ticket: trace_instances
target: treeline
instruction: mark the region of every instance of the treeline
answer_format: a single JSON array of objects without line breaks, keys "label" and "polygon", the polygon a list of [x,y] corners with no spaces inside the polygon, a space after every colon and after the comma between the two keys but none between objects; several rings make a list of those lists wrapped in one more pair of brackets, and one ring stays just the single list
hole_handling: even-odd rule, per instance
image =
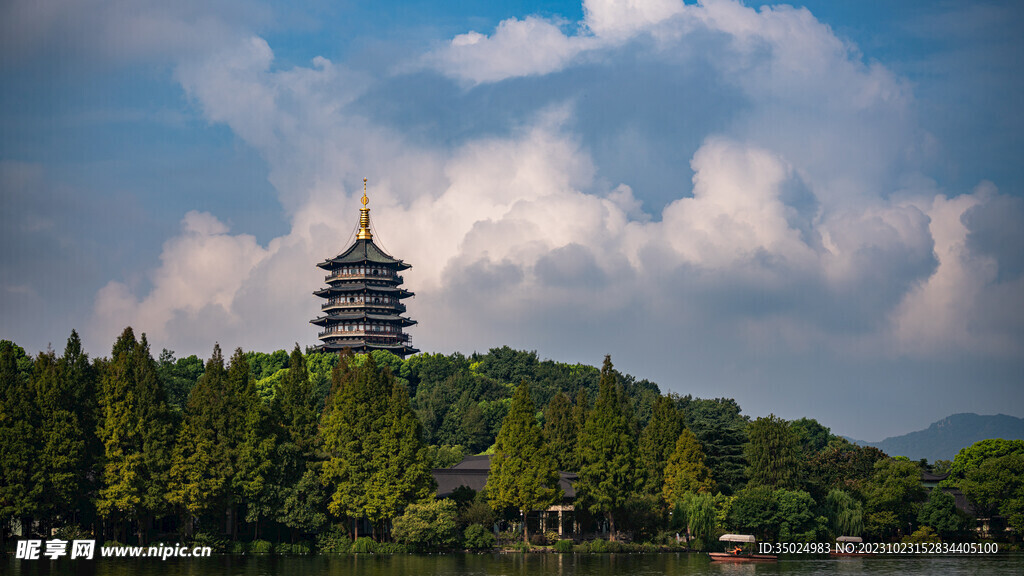
[{"label": "treeline", "polygon": [[[237,350],[226,360],[218,345],[205,362],[195,356],[177,359],[166,349],[154,360],[145,336],[137,340],[130,327],[118,338],[109,357],[90,360],[73,332],[61,356],[50,350],[31,357],[12,342],[0,342],[0,532],[67,537],[90,533],[102,540],[143,543],[156,539],[231,542],[288,542],[298,550],[346,551],[359,536],[402,541],[414,548],[492,545],[495,521],[527,540],[537,512],[560,500],[558,470],[578,472],[576,518],[586,533],[668,544],[684,533],[692,546],[708,546],[723,532],[750,532],[770,541],[822,541],[838,535],[863,535],[878,540],[969,537],[973,526],[946,492],[921,488],[922,465],[849,443],[812,419],[785,421],[773,416],[749,421],[734,400],[662,395],[655,384],[617,372],[607,357],[602,368],[540,361],[535,353],[499,348],[484,354],[420,354],[404,360],[385,352],[345,357],[296,349],[266,354]],[[1024,449],[1001,445],[963,451],[952,465],[949,482],[1020,530],[1024,512]],[[449,500],[435,501],[431,467],[446,467],[481,451],[494,454],[487,493],[460,491]]]}]

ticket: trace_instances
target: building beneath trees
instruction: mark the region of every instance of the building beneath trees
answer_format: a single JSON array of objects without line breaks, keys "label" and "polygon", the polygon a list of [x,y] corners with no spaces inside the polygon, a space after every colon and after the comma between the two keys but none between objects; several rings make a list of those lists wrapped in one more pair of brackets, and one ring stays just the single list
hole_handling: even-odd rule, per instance
[{"label": "building beneath trees", "polygon": [[402,315],[407,310],[402,300],[415,294],[401,287],[404,279],[398,273],[412,266],[389,255],[373,242],[364,180],[363,206],[360,210],[359,227],[355,242],[344,252],[316,265],[329,273],[324,277],[328,286],[313,293],[326,300],[321,306],[324,315],[309,322],[322,328],[318,336],[321,342],[316,348],[321,351],[338,352],[348,349],[355,353],[366,353],[376,350],[386,350],[402,358],[419,351],[410,345],[410,338],[402,329],[417,323]]}]

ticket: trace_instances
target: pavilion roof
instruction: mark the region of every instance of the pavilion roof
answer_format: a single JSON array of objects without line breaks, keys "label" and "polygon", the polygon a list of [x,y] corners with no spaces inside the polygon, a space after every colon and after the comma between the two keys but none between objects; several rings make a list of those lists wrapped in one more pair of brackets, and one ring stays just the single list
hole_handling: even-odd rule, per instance
[{"label": "pavilion roof", "polygon": [[358,239],[346,251],[333,258],[317,264],[321,269],[331,270],[340,266],[367,262],[394,266],[399,270],[409,269],[411,265],[405,263],[401,260],[394,258],[375,245],[371,239]]}]

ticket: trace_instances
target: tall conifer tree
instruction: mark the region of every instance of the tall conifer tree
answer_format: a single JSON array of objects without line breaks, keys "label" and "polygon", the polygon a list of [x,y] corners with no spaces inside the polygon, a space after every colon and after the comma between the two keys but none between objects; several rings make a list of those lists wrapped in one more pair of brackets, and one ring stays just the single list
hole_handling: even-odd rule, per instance
[{"label": "tall conifer tree", "polygon": [[66,522],[70,521],[75,505],[84,489],[87,472],[85,435],[72,405],[73,398],[64,385],[59,363],[52,350],[39,354],[34,364],[33,379],[33,394],[40,419],[41,449],[32,468],[33,490],[39,494],[39,512],[44,522],[44,532],[48,533],[60,516]]},{"label": "tall conifer tree", "polygon": [[555,461],[550,452],[541,429],[536,420],[536,410],[531,397],[528,383],[524,380],[517,389],[510,408],[497,437],[494,454],[491,458],[487,487],[487,494],[492,507],[497,510],[510,507],[521,511],[524,523],[523,532],[524,541],[529,543],[526,516],[531,511],[546,509],[561,498],[562,491],[558,484],[558,473]]},{"label": "tall conifer tree", "polygon": [[673,399],[667,396],[659,396],[654,405],[651,419],[642,434],[639,443],[640,457],[645,473],[645,486],[648,493],[656,494],[660,492],[664,484],[664,471],[670,457],[675,450],[677,443],[684,428],[684,420]]},{"label": "tall conifer tree", "polygon": [[328,456],[322,468],[322,481],[332,495],[328,510],[337,517],[348,517],[355,521],[354,535],[358,538],[358,520],[367,517],[369,503],[367,487],[373,474],[373,456],[378,450],[381,426],[386,410],[387,393],[372,357],[368,357],[357,367],[352,357],[346,357],[337,365],[333,376],[334,382],[328,410],[324,417],[322,429],[325,450]]},{"label": "tall conifer tree", "polygon": [[713,491],[715,484],[711,477],[710,471],[705,464],[704,457],[700,444],[693,433],[684,428],[677,441],[675,449],[668,459],[663,476],[663,497],[668,505],[673,505],[687,493],[700,493],[709,494]]},{"label": "tall conifer tree", "polygon": [[168,482],[172,441],[171,421],[165,397],[145,335],[137,342],[132,329],[128,326],[115,343],[110,361],[105,364],[100,393],[101,420],[98,424],[98,435],[104,446],[102,483],[97,500],[97,509],[102,516],[115,522],[137,520],[139,544],[145,543],[145,533],[153,517],[164,512]]},{"label": "tall conifer tree", "polygon": [[24,356],[24,351],[11,342],[3,339],[0,343],[0,520],[6,524],[16,518],[24,524],[37,510],[37,500],[33,494],[32,471],[40,441],[37,411],[28,381],[20,371],[18,365],[19,356]]},{"label": "tall conifer tree", "polygon": [[318,431],[317,397],[310,380],[305,358],[297,344],[289,357],[287,373],[280,380],[272,402],[272,414],[277,419],[281,437],[277,447],[279,466],[278,484],[280,505],[276,515],[277,521],[292,529],[294,536],[297,531],[313,532],[322,528],[326,521],[326,516],[323,511],[327,506],[326,492],[319,479],[322,462],[317,453]]},{"label": "tall conifer tree", "polygon": [[571,402],[568,396],[562,391],[552,397],[545,411],[545,419],[544,434],[552,455],[559,470],[567,471],[575,469],[576,463],[577,430],[573,415]]},{"label": "tall conifer tree", "polygon": [[623,507],[629,497],[640,490],[643,477],[638,465],[636,435],[632,419],[632,410],[621,386],[617,383],[610,356],[606,356],[601,372],[599,394],[593,410],[589,413],[580,443],[583,466],[580,468],[578,490],[592,512],[604,514],[609,523],[611,540],[616,540],[615,513]]}]

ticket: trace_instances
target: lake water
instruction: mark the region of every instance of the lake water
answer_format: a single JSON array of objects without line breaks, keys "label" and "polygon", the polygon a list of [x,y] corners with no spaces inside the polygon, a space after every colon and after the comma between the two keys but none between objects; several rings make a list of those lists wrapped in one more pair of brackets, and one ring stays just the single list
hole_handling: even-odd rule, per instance
[{"label": "lake water", "polygon": [[695,554],[533,554],[456,554],[434,555],[274,557],[220,556],[202,559],[123,559],[107,558],[88,561],[63,559],[54,563],[50,560],[22,561],[8,557],[0,561],[0,573],[13,576],[73,575],[100,576],[202,576],[215,574],[229,576],[477,576],[603,576],[624,574],[641,576],[756,575],[791,574],[808,576],[829,575],[944,576],[972,576],[978,574],[993,576],[1024,574],[1024,554],[831,559],[814,557],[793,557],[774,564],[752,564],[744,565],[711,563],[706,556]]}]

